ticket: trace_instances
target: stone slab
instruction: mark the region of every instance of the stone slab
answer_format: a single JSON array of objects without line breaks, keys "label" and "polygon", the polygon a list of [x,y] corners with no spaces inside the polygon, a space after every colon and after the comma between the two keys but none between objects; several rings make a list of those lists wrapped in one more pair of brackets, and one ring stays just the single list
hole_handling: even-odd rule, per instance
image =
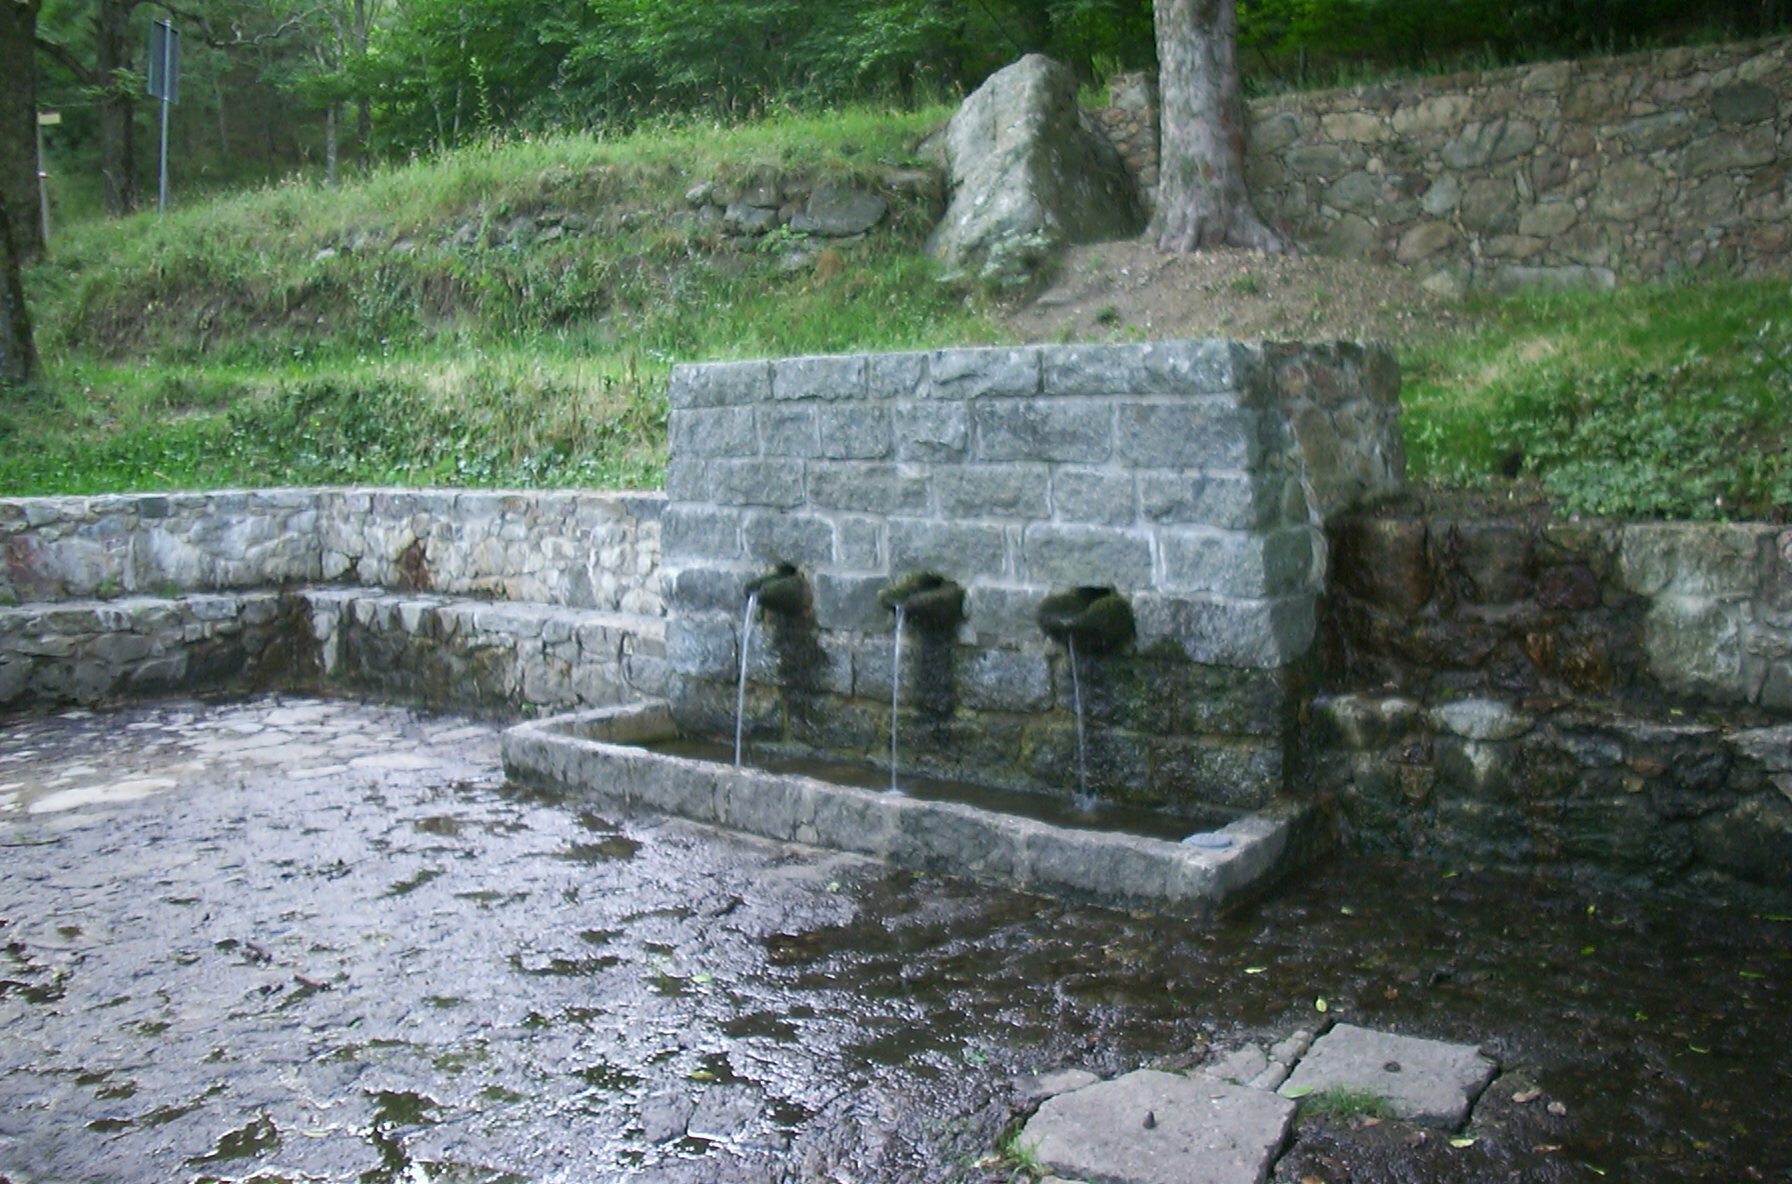
[{"label": "stone slab", "polygon": [[1208,1078],[1191,1078],[1153,1070],[1142,1070],[1047,1100],[1023,1128],[1019,1141],[1046,1169],[1065,1176],[1108,1184],[1262,1184],[1287,1138],[1296,1106],[1286,1098]]},{"label": "stone slab", "polygon": [[1497,1065],[1474,1046],[1375,1031],[1350,1024],[1339,1024],[1316,1041],[1279,1092],[1286,1098],[1332,1089],[1369,1091],[1383,1097],[1399,1118],[1455,1129],[1466,1120],[1471,1105],[1497,1072]]}]

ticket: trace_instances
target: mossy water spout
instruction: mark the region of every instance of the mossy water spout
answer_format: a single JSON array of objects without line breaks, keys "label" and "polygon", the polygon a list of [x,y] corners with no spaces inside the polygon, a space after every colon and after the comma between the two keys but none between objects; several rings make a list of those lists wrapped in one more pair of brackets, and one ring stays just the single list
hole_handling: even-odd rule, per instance
[{"label": "mossy water spout", "polygon": [[1068,645],[1074,642],[1076,649],[1084,655],[1121,649],[1133,640],[1135,629],[1130,604],[1110,587],[1083,586],[1051,594],[1042,601],[1036,615],[1039,626],[1050,637]]},{"label": "mossy water spout", "polygon": [[964,619],[964,587],[935,573],[923,572],[910,575],[880,591],[877,596],[879,603],[893,611],[900,610],[905,621],[912,626],[939,631],[955,629]]},{"label": "mossy water spout", "polygon": [[745,590],[750,598],[755,598],[759,607],[778,616],[792,618],[801,616],[810,607],[810,594],[807,582],[797,568],[790,564],[781,564],[770,571],[746,583]]}]

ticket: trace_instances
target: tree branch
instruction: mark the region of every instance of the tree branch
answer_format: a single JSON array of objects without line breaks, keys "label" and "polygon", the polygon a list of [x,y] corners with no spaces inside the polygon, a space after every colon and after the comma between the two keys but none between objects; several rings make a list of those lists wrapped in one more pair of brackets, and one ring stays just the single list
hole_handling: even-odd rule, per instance
[{"label": "tree branch", "polygon": [[46,55],[65,67],[83,86],[91,86],[95,84],[94,72],[82,62],[66,47],[38,36],[34,41],[37,51]]}]

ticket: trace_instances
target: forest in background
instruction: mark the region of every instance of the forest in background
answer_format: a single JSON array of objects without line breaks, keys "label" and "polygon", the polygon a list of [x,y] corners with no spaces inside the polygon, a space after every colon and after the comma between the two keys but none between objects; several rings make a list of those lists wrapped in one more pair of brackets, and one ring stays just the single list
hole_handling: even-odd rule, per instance
[{"label": "forest in background", "polygon": [[[1043,51],[1069,64],[1089,83],[1154,64],[1151,0],[418,0],[44,0],[38,16],[38,105],[62,118],[45,132],[53,200],[63,218],[123,212],[154,196],[156,103],[144,95],[149,24],[167,18],[182,32],[181,97],[171,114],[174,195],[190,197],[305,170],[327,175],[503,136],[555,132],[617,135],[658,119],[747,120],[775,112],[872,103],[907,109],[956,99],[1023,52]],[[1241,61],[1246,89],[1255,93],[1737,36],[1753,36],[1792,27],[1791,0],[1275,0],[1239,0]]]}]

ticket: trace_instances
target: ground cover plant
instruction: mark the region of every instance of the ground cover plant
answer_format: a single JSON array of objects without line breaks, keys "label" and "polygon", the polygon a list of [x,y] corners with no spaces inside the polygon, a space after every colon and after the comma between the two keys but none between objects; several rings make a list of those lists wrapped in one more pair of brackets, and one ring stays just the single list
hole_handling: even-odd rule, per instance
[{"label": "ground cover plant", "polygon": [[1405,356],[1405,422],[1412,475],[1450,485],[1482,485],[1495,476],[1535,476],[1563,512],[1596,515],[1709,519],[1785,517],[1792,508],[1792,287],[1783,279],[1742,280],[1689,278],[1613,291],[1538,292],[1479,300],[1476,331],[1419,344]]}]

